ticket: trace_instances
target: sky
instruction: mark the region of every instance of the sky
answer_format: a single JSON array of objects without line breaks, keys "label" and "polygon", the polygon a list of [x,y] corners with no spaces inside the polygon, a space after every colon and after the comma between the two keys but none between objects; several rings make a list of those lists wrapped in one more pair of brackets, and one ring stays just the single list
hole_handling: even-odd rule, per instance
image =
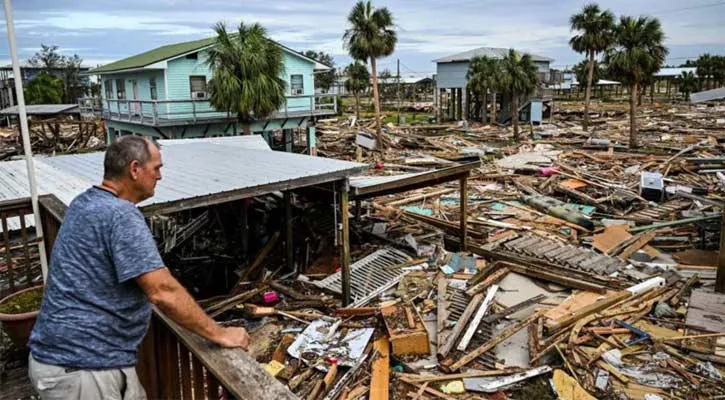
[{"label": "sky", "polygon": [[[354,1],[322,0],[302,2],[298,0],[232,0],[132,0],[116,1],[94,0],[14,0],[13,7],[19,58],[25,61],[43,45],[57,45],[65,55],[79,54],[84,60],[84,65],[93,66],[121,59],[162,45],[213,36],[212,26],[220,21],[234,27],[240,22],[258,22],[266,28],[270,37],[294,49],[323,51],[333,55],[336,65],[343,66],[351,62],[343,47],[341,38],[347,26],[347,15]],[[375,7],[386,7],[393,13],[398,42],[394,54],[379,61],[380,69],[389,69],[395,74],[397,58],[401,65],[401,74],[431,74],[435,72],[434,59],[483,46],[513,48],[554,58],[553,66],[562,67],[573,65],[584,58],[569,48],[568,41],[572,34],[568,24],[569,17],[580,10],[586,2],[565,0],[411,0],[386,1],[374,0]],[[599,2],[601,7],[610,9],[615,15],[654,16],[661,20],[670,52],[665,64],[678,65],[703,53],[725,54],[725,1],[703,0],[680,1],[672,0],[612,0]],[[7,64],[10,58],[5,19],[0,24],[0,62]]]}]

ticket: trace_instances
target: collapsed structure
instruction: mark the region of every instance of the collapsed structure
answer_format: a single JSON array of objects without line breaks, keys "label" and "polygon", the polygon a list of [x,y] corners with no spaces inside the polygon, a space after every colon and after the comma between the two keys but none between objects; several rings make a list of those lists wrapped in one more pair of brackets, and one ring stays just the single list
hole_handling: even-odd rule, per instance
[{"label": "collapsed structure", "polygon": [[[580,108],[564,103],[550,121],[530,130],[524,142],[515,145],[509,127],[456,124],[386,126],[381,152],[355,148],[370,145],[360,134],[372,131],[370,120],[340,119],[317,120],[318,158],[274,152],[258,136],[161,141],[166,172],[154,198],[141,205],[167,264],[208,313],[223,324],[247,327],[252,343],[248,352],[215,348],[156,312],[150,333],[139,352],[139,371],[150,397],[217,398],[221,394],[243,398],[370,399],[407,398],[578,398],[717,398],[725,395],[722,374],[725,370],[725,295],[716,292],[725,282],[716,281],[725,171],[722,149],[723,105],[691,107],[668,105],[647,106],[640,125],[642,149],[627,150],[628,127],[623,105],[600,105],[590,134],[579,129]],[[38,159],[40,192],[56,194],[63,203],[99,177],[102,153]],[[10,175],[22,180],[20,167]]]}]

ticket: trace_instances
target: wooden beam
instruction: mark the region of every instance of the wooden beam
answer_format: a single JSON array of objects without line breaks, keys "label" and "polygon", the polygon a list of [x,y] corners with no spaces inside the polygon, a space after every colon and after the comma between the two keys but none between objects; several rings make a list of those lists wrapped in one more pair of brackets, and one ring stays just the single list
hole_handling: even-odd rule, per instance
[{"label": "wooden beam", "polygon": [[474,312],[478,307],[484,297],[483,294],[479,293],[472,298],[461,316],[458,320],[450,336],[449,335],[445,343],[438,343],[438,355],[440,359],[446,357],[455,344],[458,338],[463,332],[467,326],[469,320],[473,315]]},{"label": "wooden beam", "polygon": [[723,212],[723,216],[721,218],[720,251],[719,249],[718,264],[716,279],[715,292],[720,293],[725,293],[725,212]]},{"label": "wooden beam", "polygon": [[372,362],[372,368],[369,400],[389,400],[390,376],[390,345],[387,336],[382,336],[373,343],[374,348],[378,355]]},{"label": "wooden beam", "polygon": [[466,175],[465,177],[461,177],[459,181],[460,183],[460,243],[461,251],[466,251],[467,243],[467,221],[468,201],[468,197],[467,182],[468,176]]},{"label": "wooden beam", "polygon": [[340,257],[342,282],[343,307],[348,306],[351,302],[351,281],[350,258],[349,235],[349,191],[348,181],[344,179],[340,192],[340,218],[341,222],[340,243]]},{"label": "wooden beam", "polygon": [[456,371],[469,363],[481,355],[492,349],[497,345],[512,336],[519,331],[533,322],[543,314],[545,310],[541,310],[531,315],[525,319],[517,322],[511,326],[503,330],[500,334],[464,356],[458,361],[450,366],[450,371]]}]

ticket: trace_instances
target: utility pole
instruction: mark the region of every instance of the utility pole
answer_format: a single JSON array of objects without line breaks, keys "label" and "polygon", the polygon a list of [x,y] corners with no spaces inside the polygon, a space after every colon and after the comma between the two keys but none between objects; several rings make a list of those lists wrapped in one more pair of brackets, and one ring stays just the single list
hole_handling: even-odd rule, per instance
[{"label": "utility pole", "polygon": [[398,117],[398,124],[402,123],[401,122],[400,115],[401,102],[400,83],[400,61],[398,57],[397,62],[397,89],[398,105],[397,109]]},{"label": "utility pole", "polygon": [[[18,109],[18,117],[20,122],[21,134],[24,156],[26,164],[31,202],[34,218],[36,235],[39,239],[43,239],[43,231],[39,211],[37,186],[28,126],[24,95],[22,81],[22,76],[18,59],[12,10],[10,0],[4,0],[4,6],[7,30],[17,99]],[[38,240],[38,250],[41,266],[42,277],[44,283],[46,281],[48,268],[44,240]]]}]

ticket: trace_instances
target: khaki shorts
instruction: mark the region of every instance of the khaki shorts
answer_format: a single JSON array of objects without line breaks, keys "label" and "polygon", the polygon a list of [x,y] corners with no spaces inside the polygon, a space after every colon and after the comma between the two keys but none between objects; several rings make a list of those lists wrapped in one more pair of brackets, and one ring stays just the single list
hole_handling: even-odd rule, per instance
[{"label": "khaki shorts", "polygon": [[131,367],[120,369],[98,370],[74,370],[63,367],[45,364],[37,361],[30,354],[29,359],[29,377],[33,386],[42,400],[69,399],[75,400],[98,399],[127,400],[146,400],[145,392],[138,378],[135,368]]}]

